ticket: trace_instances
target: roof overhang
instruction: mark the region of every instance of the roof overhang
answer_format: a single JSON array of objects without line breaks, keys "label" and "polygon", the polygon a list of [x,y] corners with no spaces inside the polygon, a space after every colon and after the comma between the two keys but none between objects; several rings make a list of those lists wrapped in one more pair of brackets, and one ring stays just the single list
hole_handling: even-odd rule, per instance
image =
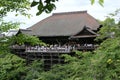
[{"label": "roof overhang", "polygon": [[68,38],[70,39],[74,39],[87,38],[94,38],[98,36],[99,35],[82,35],[80,36],[72,36]]}]

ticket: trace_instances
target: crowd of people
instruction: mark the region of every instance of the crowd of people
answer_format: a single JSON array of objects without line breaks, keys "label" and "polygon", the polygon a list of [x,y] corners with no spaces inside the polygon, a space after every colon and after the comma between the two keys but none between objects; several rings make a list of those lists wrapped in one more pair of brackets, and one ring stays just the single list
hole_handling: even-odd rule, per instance
[{"label": "crowd of people", "polygon": [[56,45],[42,46],[38,45],[36,46],[26,46],[26,51],[29,52],[33,51],[44,52],[69,52],[73,50],[75,48],[69,45],[65,45],[61,46],[60,45]]},{"label": "crowd of people", "polygon": [[90,47],[94,47],[94,45],[92,44],[85,44],[81,45],[79,44],[71,45],[69,44],[65,45],[67,44],[63,45],[53,44],[55,45],[43,46],[38,45],[34,46],[30,46],[22,45],[21,46],[17,45],[13,45],[12,48],[16,48],[20,49],[21,48],[25,48],[25,51],[28,52],[70,52],[74,50],[76,50],[82,48]]}]

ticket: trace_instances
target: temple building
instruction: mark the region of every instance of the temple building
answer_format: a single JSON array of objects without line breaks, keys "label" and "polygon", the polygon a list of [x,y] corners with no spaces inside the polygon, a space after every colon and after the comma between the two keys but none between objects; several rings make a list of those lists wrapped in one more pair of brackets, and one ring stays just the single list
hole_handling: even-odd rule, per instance
[{"label": "temple building", "polygon": [[25,30],[20,29],[17,34],[22,33],[22,34],[26,34],[36,36],[41,40],[47,44],[49,44],[49,46],[42,46],[38,45],[29,47],[30,46],[18,46],[18,47],[14,45],[12,48],[13,48],[16,54],[26,59],[33,60],[37,58],[44,59],[45,69],[51,68],[50,67],[51,65],[59,63],[63,63],[64,61],[64,59],[60,57],[58,57],[62,54],[68,54],[72,55],[74,50],[85,51],[91,51],[97,48],[98,44],[98,43],[93,40],[98,36],[97,32],[100,28],[101,26],[97,20],[93,17],[86,12],[88,11],[77,11],[75,12],[71,12],[55,13],[51,16],[41,21],[30,27]]}]

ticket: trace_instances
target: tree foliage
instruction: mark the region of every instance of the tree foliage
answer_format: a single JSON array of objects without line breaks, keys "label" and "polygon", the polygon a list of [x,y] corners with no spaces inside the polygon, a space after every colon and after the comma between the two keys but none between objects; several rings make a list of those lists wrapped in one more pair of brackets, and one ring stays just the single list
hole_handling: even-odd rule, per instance
[{"label": "tree foliage", "polygon": [[0,54],[0,79],[3,80],[29,80],[38,79],[38,78],[43,71],[43,65],[42,67],[43,63],[41,61],[37,60],[28,65],[26,65],[26,61],[25,60],[20,58],[20,57],[14,55],[14,54],[9,53],[5,54],[7,53],[3,54]]},{"label": "tree foliage", "polygon": [[56,8],[55,3],[55,2],[59,0],[40,0],[38,1],[33,1],[31,5],[31,7],[37,6],[38,10],[39,10],[36,15],[39,15],[43,12],[50,13],[52,11],[54,11],[52,10]]},{"label": "tree foliage", "polygon": [[[102,7],[104,3],[104,0],[98,0],[98,2]],[[95,3],[95,0],[90,0],[92,5]]]},{"label": "tree foliage", "polygon": [[[30,9],[30,5],[32,7],[37,6],[38,12],[37,11],[36,15],[39,15],[43,12],[49,13],[55,9],[56,7],[55,2],[60,1],[58,0],[32,0],[32,2],[29,0],[0,0],[0,17],[7,16],[5,15],[9,12],[13,12],[14,11],[18,13],[16,14],[17,16],[18,14],[19,13],[26,16],[31,16],[29,15],[28,15],[27,11]],[[102,6],[103,6],[104,0],[99,0],[98,3]],[[95,3],[95,0],[90,0],[92,5]]]},{"label": "tree foliage", "polygon": [[22,34],[18,34],[16,37],[16,35],[10,38],[9,41],[10,42],[12,43],[10,44],[15,44],[15,43],[19,45],[25,45],[23,44],[28,43],[30,45],[47,45],[45,43],[40,40],[38,40],[40,39],[35,36],[32,36],[24,34],[20,33]]},{"label": "tree foliage", "polygon": [[14,23],[10,21],[11,22],[7,22],[1,21],[0,28],[0,33],[5,32],[9,32],[7,31],[11,29],[15,29],[19,28],[20,23],[18,22],[14,22]]},{"label": "tree foliage", "polygon": [[[37,11],[36,15],[39,15],[44,12],[49,13],[53,11],[55,9],[56,9],[55,1],[56,2],[60,0],[43,0],[35,1],[33,0],[32,4],[31,2],[31,7],[37,6],[38,12]],[[99,0],[98,2],[102,7],[104,3],[104,0]],[[90,0],[92,6],[95,2],[95,0]]]},{"label": "tree foliage", "polygon": [[19,13],[23,15],[27,15],[27,10],[31,9],[30,8],[30,1],[28,0],[0,0],[0,17],[2,17],[7,16],[5,15],[9,12],[13,12],[14,11]]},{"label": "tree foliage", "polygon": [[41,76],[41,73],[44,72],[43,63],[43,62],[39,60],[37,60],[33,61],[30,65],[26,66],[27,67],[26,70],[26,77],[25,75],[24,80],[36,80],[40,77],[38,76]]},{"label": "tree foliage", "polygon": [[22,80],[22,76],[25,76],[23,74],[25,69],[24,65],[25,67],[25,60],[22,59],[12,54],[9,53],[5,54],[7,53],[3,54],[0,54],[0,79],[3,80]]},{"label": "tree foliage", "polygon": [[102,40],[106,38],[120,37],[119,36],[119,32],[120,34],[119,29],[120,31],[120,26],[119,22],[120,22],[119,16],[120,12],[120,9],[117,9],[114,13],[110,13],[103,22],[102,20],[101,23],[103,26],[98,33],[100,36],[97,37],[96,40]]}]

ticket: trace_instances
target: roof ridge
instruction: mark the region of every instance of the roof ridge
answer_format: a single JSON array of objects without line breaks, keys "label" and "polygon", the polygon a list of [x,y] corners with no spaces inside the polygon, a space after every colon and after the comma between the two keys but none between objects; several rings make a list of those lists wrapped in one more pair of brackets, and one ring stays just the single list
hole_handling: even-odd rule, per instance
[{"label": "roof ridge", "polygon": [[32,31],[29,29],[20,29],[18,30],[27,31]]},{"label": "roof ridge", "polygon": [[66,12],[56,13],[51,14],[53,15],[59,15],[70,14],[74,14],[83,13],[87,13],[87,10],[83,10],[85,11],[78,11]]}]

